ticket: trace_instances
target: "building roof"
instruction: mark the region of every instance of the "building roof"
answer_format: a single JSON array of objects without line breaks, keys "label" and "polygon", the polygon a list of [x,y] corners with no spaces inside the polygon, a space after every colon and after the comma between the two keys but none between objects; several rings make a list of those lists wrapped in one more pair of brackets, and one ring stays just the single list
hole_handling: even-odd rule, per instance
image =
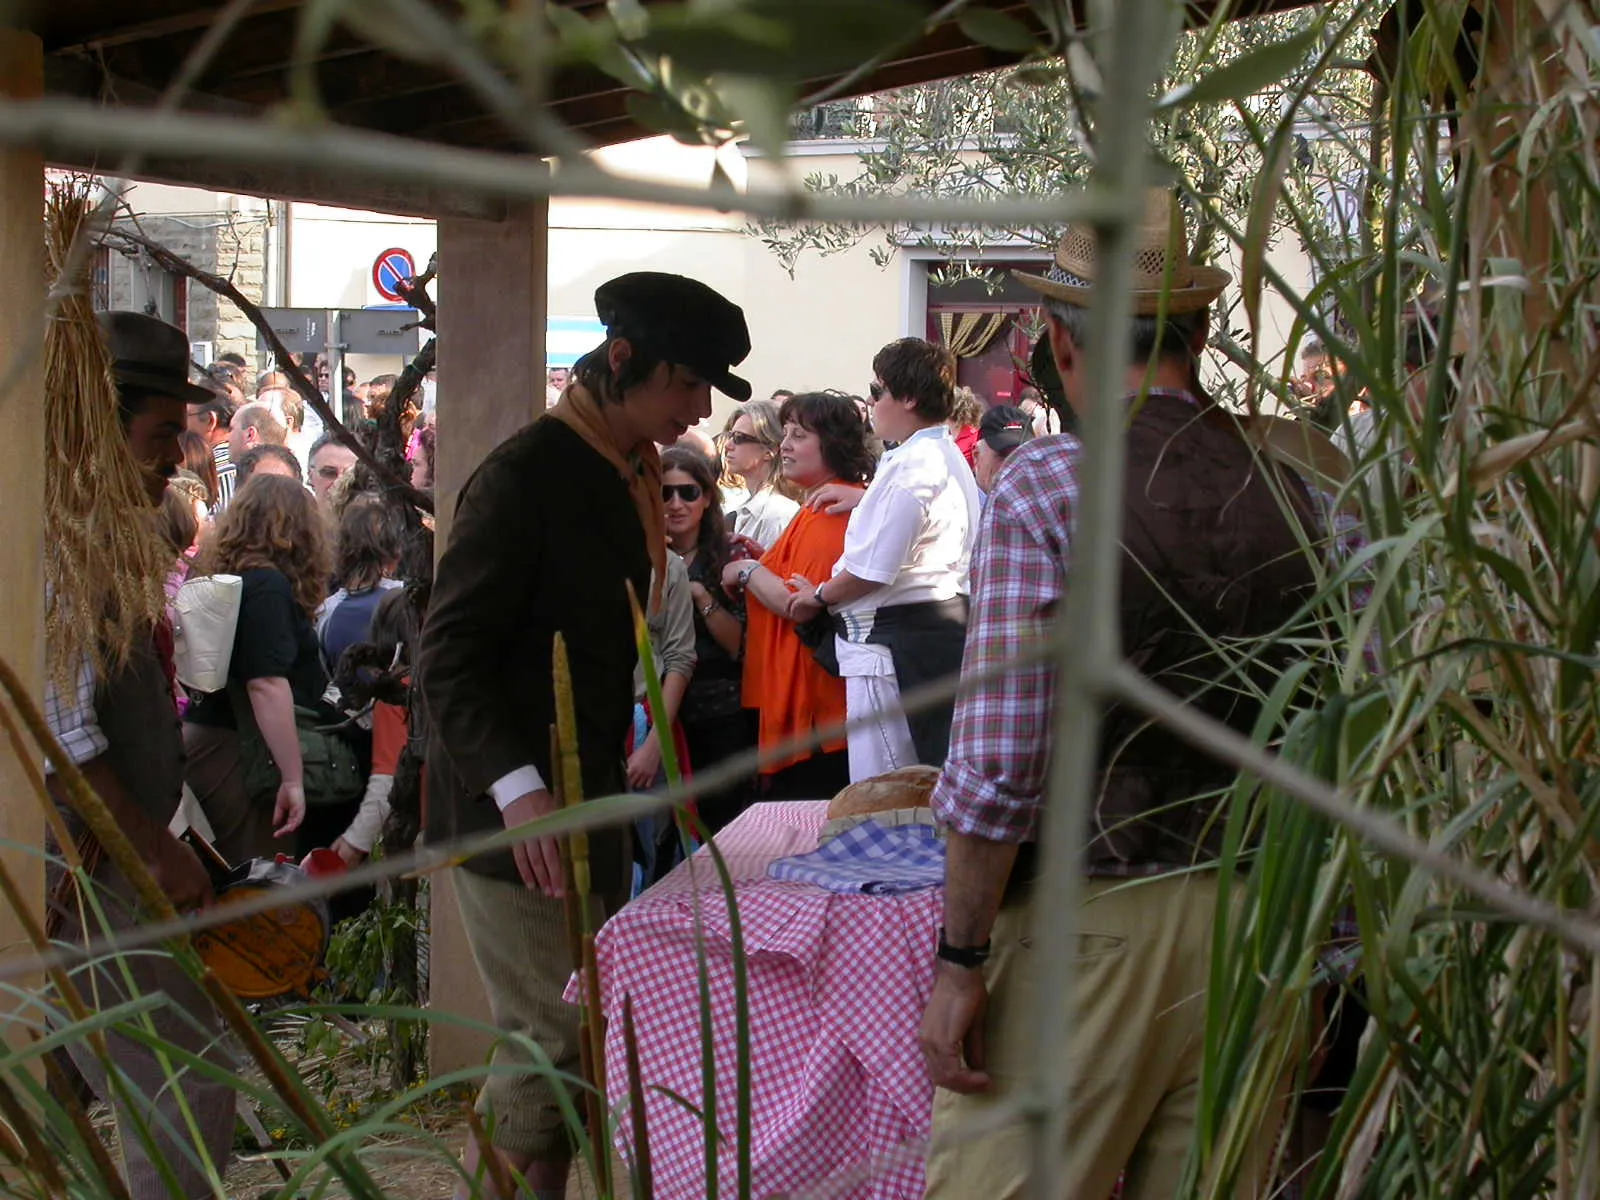
[{"label": "building roof", "polygon": [[[134,108],[152,105],[227,7],[217,0],[34,0],[26,22],[44,40],[46,95]],[[444,68],[410,61],[341,24],[331,31],[313,60],[314,78],[329,119],[341,126],[471,150],[527,154],[531,148],[489,111],[476,94]],[[182,106],[192,111],[238,115],[261,115],[291,98],[291,68],[304,0],[256,0],[226,36]],[[307,172],[241,174],[237,164],[220,171],[202,155],[155,154],[141,163],[140,177],[214,188],[408,211],[449,208],[445,196],[405,197],[396,185],[387,185],[388,196],[337,186],[338,179]],[[874,69],[848,81],[840,94],[856,95],[1003,67],[1018,56],[977,43],[948,21],[896,51]],[[565,70],[552,81],[548,104],[554,115],[588,142],[601,146],[650,133],[629,114],[627,87],[594,68]],[[67,148],[46,147],[53,162],[110,173],[110,167]],[[1006,11],[1037,27],[1027,0],[974,0],[982,6]],[[1307,0],[1244,0],[1236,15],[1295,7]],[[546,0],[586,16],[605,9],[604,0]],[[1205,0],[1190,9],[1198,20],[1217,0]],[[812,81],[818,90],[840,81],[823,78]],[[916,0],[933,12],[940,0]]]}]

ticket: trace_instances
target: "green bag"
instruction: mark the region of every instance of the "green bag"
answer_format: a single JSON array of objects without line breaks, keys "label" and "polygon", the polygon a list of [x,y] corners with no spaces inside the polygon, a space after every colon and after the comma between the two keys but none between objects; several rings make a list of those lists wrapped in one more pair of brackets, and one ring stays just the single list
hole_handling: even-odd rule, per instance
[{"label": "green bag", "polygon": [[[364,795],[366,783],[354,748],[338,733],[323,727],[323,717],[315,710],[295,705],[294,712],[303,763],[303,789],[308,807],[352,803]],[[281,773],[258,729],[246,690],[235,681],[230,681],[229,692],[238,727],[244,789],[251,800],[274,800],[282,780]]]}]

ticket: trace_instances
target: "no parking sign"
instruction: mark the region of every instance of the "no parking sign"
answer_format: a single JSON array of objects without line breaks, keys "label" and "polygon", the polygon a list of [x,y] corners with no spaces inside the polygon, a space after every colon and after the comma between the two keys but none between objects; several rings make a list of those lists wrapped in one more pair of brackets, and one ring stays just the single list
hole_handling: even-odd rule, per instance
[{"label": "no parking sign", "polygon": [[391,302],[403,302],[405,298],[398,288],[403,283],[409,283],[415,276],[415,262],[410,252],[402,248],[389,248],[380,253],[374,261],[371,277],[375,288],[382,297]]}]

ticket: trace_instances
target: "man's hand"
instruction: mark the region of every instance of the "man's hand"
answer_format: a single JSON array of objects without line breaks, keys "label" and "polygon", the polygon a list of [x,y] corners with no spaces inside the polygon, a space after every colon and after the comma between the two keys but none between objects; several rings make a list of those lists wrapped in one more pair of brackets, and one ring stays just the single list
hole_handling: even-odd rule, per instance
[{"label": "man's hand", "polygon": [[851,512],[858,506],[865,494],[861,488],[836,483],[826,485],[818,489],[807,502],[811,509],[830,515],[837,515]]},{"label": "man's hand", "polygon": [[814,595],[817,585],[802,575],[796,573],[788,580],[788,585],[793,593],[788,603],[787,614],[788,618],[798,624],[803,624],[823,611],[823,606],[815,602]]},{"label": "man's hand", "polygon": [[662,764],[662,753],[657,729],[652,729],[650,733],[634,750],[627,760],[626,775],[629,788],[637,792],[645,792],[655,787]]},{"label": "man's hand", "polygon": [[981,971],[942,962],[936,963],[934,987],[922,1019],[918,1038],[934,1086],[965,1094],[987,1091],[993,1084],[987,1071],[984,1023],[988,1000],[987,988]]},{"label": "man's hand", "polygon": [[[548,837],[534,837],[516,843],[512,848],[519,876],[527,887],[553,898],[562,898],[565,894],[566,882],[557,839]],[[502,811],[502,819],[508,831],[556,811],[556,802],[548,790],[542,789],[522,794]]]},{"label": "man's hand", "polygon": [[209,875],[195,851],[168,831],[163,830],[157,840],[149,866],[156,881],[176,909],[184,911],[207,907],[214,902],[213,886]]},{"label": "man's hand", "polygon": [[282,838],[294,832],[302,823],[306,810],[306,803],[302,784],[285,782],[280,784],[277,794],[273,816],[273,837]]}]

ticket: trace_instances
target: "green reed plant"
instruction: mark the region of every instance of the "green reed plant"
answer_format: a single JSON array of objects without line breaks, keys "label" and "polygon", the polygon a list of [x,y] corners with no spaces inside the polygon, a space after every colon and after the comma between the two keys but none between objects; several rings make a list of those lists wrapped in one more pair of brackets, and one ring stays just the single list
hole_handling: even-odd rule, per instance
[{"label": "green reed plant", "polygon": [[[1230,837],[1220,868],[1241,876],[1235,900],[1218,912],[1190,1193],[1225,1196],[1246,1169],[1245,1146],[1307,1079],[1327,996],[1360,988],[1372,1021],[1324,1151],[1305,1164],[1276,1156],[1311,1196],[1580,1197],[1600,1190],[1600,999],[1593,939],[1600,800],[1596,753],[1600,569],[1594,282],[1599,270],[1594,14],[1589,4],[1401,2],[1393,9],[1364,1],[1317,9],[1292,64],[1271,44],[1231,76],[1242,94],[1218,97],[1231,156],[1243,145],[1259,165],[1257,193],[1243,209],[1200,187],[1190,198],[1198,215],[1240,254],[1244,325],[1254,331],[1261,288],[1286,298],[1297,318],[1283,362],[1256,361],[1226,332],[1218,340],[1244,376],[1243,404],[1270,407],[1283,393],[1299,338],[1315,333],[1344,367],[1344,398],[1364,392],[1377,415],[1374,440],[1333,502],[1356,513],[1369,548],[1341,560],[1323,529],[1306,529],[1306,550],[1319,565],[1319,593],[1290,637],[1305,653],[1266,695],[1261,722],[1243,747],[1199,721],[1185,734],[1245,768],[1222,813]],[[986,217],[943,199],[716,195],[749,213],[1006,225],[1083,215],[1100,222],[1112,248],[1139,181],[1171,169],[1142,159],[1150,139],[1142,109],[1181,101],[1153,95],[1130,53],[1162,57],[1148,28],[1176,28],[1172,8],[1093,5],[1095,38],[1039,38],[1036,55],[1089,63],[1115,103],[1100,105],[1090,186],[1041,203],[1000,196]],[[0,1167],[18,1195],[120,1196],[113,1165],[81,1113],[42,1086],[39,1067],[50,1049],[115,1031],[148,1039],[152,996],[93,1015],[82,1005],[47,1030],[35,1015],[14,1017],[11,1030],[39,1035],[0,1058]],[[341,1130],[247,1013],[213,987],[212,994],[256,1066],[227,1080],[307,1149],[284,1153],[293,1188],[374,1196],[373,1141],[400,1130],[404,1106],[502,1067],[458,1072],[402,1093],[362,1122]],[[471,38],[449,40],[452,67],[539,73],[555,62],[620,52],[659,107],[695,100],[695,70],[720,52],[702,11],[663,17],[655,44],[599,17],[552,31],[536,55],[483,55],[497,18],[479,5]],[[1114,617],[1116,401],[1104,372],[1086,437],[1093,474],[1074,591],[1086,596],[1078,628],[1103,631]],[[1065,662],[1063,746],[1092,729],[1101,700],[1141,695],[1112,653]],[[1353,236],[1329,237],[1317,185],[1283,169],[1309,119],[1322,131],[1315,151],[1362,201]],[[560,835],[684,802],[666,737],[668,796],[594,798],[531,829]],[[707,1194],[719,1194],[720,1115],[701,939]],[[750,1194],[749,1025],[741,998],[734,1129],[738,1195]],[[753,113],[794,99],[713,87],[698,119],[718,140]],[[620,1115],[585,1119],[586,1083],[563,1078],[574,1141],[598,1165]],[[1262,254],[1264,230],[1291,229],[1318,267],[1310,287],[1292,286]],[[107,118],[102,136],[150,145],[179,129],[191,153],[223,152],[181,117],[162,116],[136,131]],[[1079,835],[1062,820],[1045,855],[1050,886],[1070,898]],[[430,848],[352,873],[351,882],[445,865],[467,848]],[[8,672],[19,756],[54,748]],[[1058,813],[1082,805],[1090,779],[1083,757],[1057,759]],[[642,186],[574,166],[560,186],[638,198]],[[1357,932],[1350,963],[1329,967],[1324,952],[1334,915],[1349,910]],[[1425,309],[1437,347],[1420,373],[1404,357],[1408,322]],[[1365,125],[1323,121],[1313,110],[1331,92],[1371,113]],[[664,71],[664,46],[687,29],[699,38],[697,63]],[[1039,1080],[1038,1129],[1058,1123],[1064,1086]],[[1273,106],[1250,101],[1272,64],[1289,80]],[[495,195],[532,185],[486,168],[474,186]],[[239,145],[282,156],[257,128],[241,126]],[[448,161],[421,152],[418,178],[443,178]],[[1070,945],[1071,921],[1043,932],[1054,954]],[[440,1021],[440,1014],[356,1007],[352,1012]],[[359,142],[345,142],[344,170],[367,171]],[[220,1070],[170,1049],[170,1070]],[[93,818],[94,800],[66,771],[76,807]],[[1199,37],[1215,44],[1231,6],[1222,5]],[[173,915],[132,863],[156,918]],[[1029,4],[1058,31],[1065,5]],[[36,991],[14,984],[8,994],[26,1015]],[[416,1152],[454,1157],[454,1144],[434,1138]],[[1054,1163],[1041,1137],[1037,1178],[1049,1180]],[[734,920],[739,995],[747,987]],[[1157,719],[1184,722],[1145,695]],[[534,1046],[528,1070],[553,1071]],[[305,138],[305,163],[327,151]],[[308,38],[327,35],[328,9]],[[16,137],[9,105],[0,132]]]}]

